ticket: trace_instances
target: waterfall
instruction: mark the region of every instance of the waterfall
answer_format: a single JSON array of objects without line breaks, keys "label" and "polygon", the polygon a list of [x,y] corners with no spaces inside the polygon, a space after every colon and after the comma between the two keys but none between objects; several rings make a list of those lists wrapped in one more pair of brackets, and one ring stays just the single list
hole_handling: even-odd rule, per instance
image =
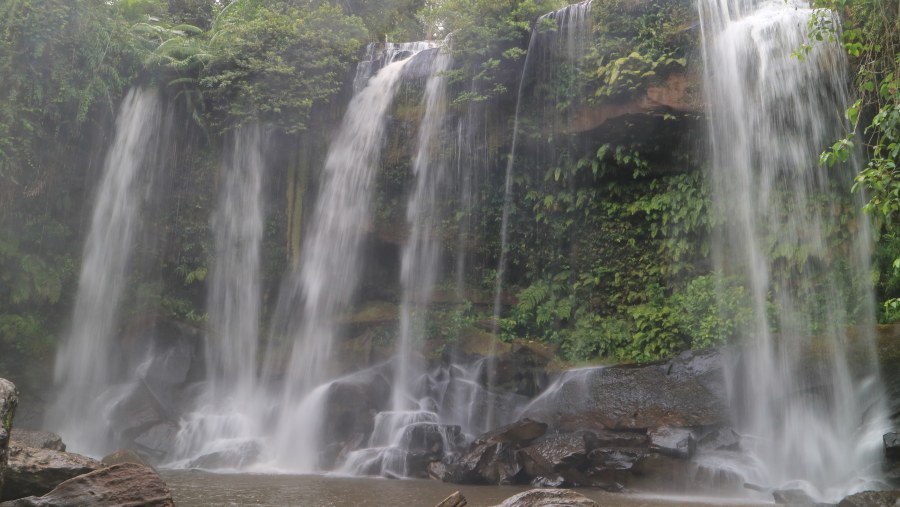
[{"label": "waterfall", "polygon": [[[218,202],[212,222],[215,247],[207,298],[208,332],[205,340],[207,379],[194,411],[186,416],[177,437],[177,460],[188,460],[181,463],[193,467],[196,460],[218,468],[235,467],[259,452],[256,441],[260,432],[253,415],[260,410],[257,381],[257,350],[260,304],[260,249],[263,233],[262,181],[265,168],[264,155],[266,140],[260,126],[242,126],[233,136],[231,152],[223,164]],[[220,463],[213,463],[203,457],[219,453]],[[238,452],[232,456],[221,455],[234,449]]]},{"label": "waterfall", "polygon": [[109,411],[107,391],[122,380],[122,375],[131,372],[119,371],[115,367],[127,368],[118,358],[115,338],[121,301],[125,297],[129,264],[155,166],[151,161],[159,149],[163,113],[160,100],[155,90],[131,89],[122,102],[116,122],[116,134],[105,160],[97,191],[88,234],[84,248],[77,292],[70,330],[58,349],[55,365],[55,379],[58,397],[47,413],[47,426],[61,434],[71,448],[87,454],[100,455],[109,451],[110,439],[107,419]]},{"label": "waterfall", "polygon": [[[750,450],[764,466],[771,487],[801,487],[816,497],[835,501],[848,491],[866,486],[863,478],[879,476],[877,465],[883,413],[879,403],[880,389],[872,341],[873,311],[868,261],[870,244],[869,225],[861,212],[861,196],[849,196],[855,164],[827,168],[817,167],[818,154],[846,128],[842,114],[849,103],[846,60],[838,43],[818,42],[801,62],[789,55],[807,42],[807,24],[814,11],[801,1],[758,1],[700,0],[700,8],[710,120],[712,161],[709,173],[715,211],[725,222],[714,242],[718,270],[742,277],[753,299],[755,320],[743,333],[746,344],[730,373],[729,386],[738,428],[748,436]],[[844,249],[834,245],[840,234],[848,235]],[[853,324],[861,337],[852,340],[847,329]]]},{"label": "waterfall", "polygon": [[[321,404],[325,382],[332,376],[332,348],[336,333],[334,322],[336,315],[347,308],[354,294],[362,266],[361,249],[366,229],[374,177],[379,163],[389,110],[409,56],[421,50],[425,43],[391,45],[386,48],[380,61],[387,64],[371,78],[364,78],[375,66],[367,63],[357,75],[356,82],[367,83],[351,100],[338,132],[331,144],[326,159],[322,181],[308,236],[304,242],[300,269],[289,278],[280,298],[272,326],[276,331],[287,334],[293,346],[284,374],[285,387],[276,411],[276,423],[272,446],[274,466],[295,471],[315,471],[318,467],[318,453],[322,444],[318,436],[323,417]],[[272,349],[267,360],[269,374],[275,371],[279,350]],[[273,336],[272,343],[277,344],[278,338]]]},{"label": "waterfall", "polygon": [[416,183],[408,201],[406,218],[410,226],[410,233],[402,249],[401,266],[401,283],[402,297],[400,312],[400,330],[397,348],[396,373],[392,396],[393,410],[400,411],[418,407],[412,395],[415,391],[413,383],[417,373],[414,369],[413,357],[425,332],[425,314],[440,267],[441,247],[436,228],[440,226],[440,208],[443,188],[447,178],[447,165],[445,155],[440,153],[447,104],[446,89],[447,79],[445,75],[453,63],[448,49],[441,49],[435,57],[425,90],[423,101],[425,110],[418,134],[418,145],[412,168]]},{"label": "waterfall", "polygon": [[347,473],[373,475],[406,476],[407,444],[416,427],[430,427],[438,423],[438,416],[419,400],[424,394],[421,380],[425,374],[416,357],[425,332],[425,318],[435,282],[440,270],[441,247],[437,229],[441,223],[441,196],[446,187],[448,175],[447,155],[441,152],[447,115],[446,72],[453,66],[449,48],[438,49],[432,62],[423,97],[424,113],[419,127],[416,153],[411,165],[416,184],[409,195],[406,217],[409,228],[409,234],[402,248],[400,282],[402,292],[399,331],[394,362],[395,369],[391,397],[391,410],[377,414],[374,429],[367,448],[350,454],[343,468]]}]

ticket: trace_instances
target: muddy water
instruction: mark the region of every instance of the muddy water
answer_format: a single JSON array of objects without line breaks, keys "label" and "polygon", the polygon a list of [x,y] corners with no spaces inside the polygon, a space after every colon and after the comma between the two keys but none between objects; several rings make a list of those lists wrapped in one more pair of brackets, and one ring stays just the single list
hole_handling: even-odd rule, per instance
[{"label": "muddy water", "polygon": [[[342,507],[367,506],[432,507],[454,491],[460,490],[472,507],[495,505],[528,488],[511,486],[463,486],[424,480],[396,480],[330,477],[310,475],[293,476],[289,475],[221,474],[184,470],[168,470],[160,473],[171,489],[176,504],[180,507],[217,507],[240,506],[273,507],[295,506],[300,507]],[[614,494],[592,489],[578,489],[580,493],[590,497],[604,507],[704,507],[724,505],[735,507],[758,507],[767,504],[742,502],[730,499],[648,496],[637,494]]]}]

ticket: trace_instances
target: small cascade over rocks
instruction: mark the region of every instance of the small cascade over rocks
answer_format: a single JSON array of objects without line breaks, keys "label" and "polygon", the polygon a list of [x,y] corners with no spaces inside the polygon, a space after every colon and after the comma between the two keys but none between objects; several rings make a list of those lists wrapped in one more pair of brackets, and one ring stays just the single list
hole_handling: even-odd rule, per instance
[{"label": "small cascade over rocks", "polygon": [[119,321],[119,304],[123,300],[134,246],[142,225],[143,213],[152,191],[155,174],[160,168],[156,158],[164,139],[164,110],[156,90],[135,88],[129,91],[119,108],[114,141],[108,151],[97,188],[88,234],[85,243],[71,326],[57,352],[54,377],[57,388],[57,398],[47,411],[47,427],[59,433],[73,447],[87,454],[102,455],[110,444],[107,421],[111,416],[121,391],[130,389],[127,383],[133,373],[117,347],[115,335]]},{"label": "small cascade over rocks", "polygon": [[[869,268],[870,228],[861,212],[862,196],[848,194],[856,168],[853,161],[830,168],[817,167],[818,154],[843,134],[843,112],[849,104],[846,57],[837,43],[809,41],[807,33],[809,19],[817,14],[838,26],[837,15],[812,10],[806,2],[703,0],[699,3],[704,47],[706,91],[709,103],[712,158],[709,174],[715,213],[725,220],[720,234],[713,239],[718,270],[741,279],[754,301],[752,325],[741,331],[746,344],[727,373],[735,421],[760,469],[755,472],[767,478],[765,486],[778,489],[803,488],[816,499],[836,500],[849,491],[873,486],[870,480],[879,476],[879,441],[885,426],[873,339],[873,313]],[[835,248],[833,230],[850,234],[846,249]],[[809,42],[812,50],[799,61],[790,55]],[[847,331],[854,324],[860,336],[852,340]],[[847,347],[855,339],[853,356]],[[841,227],[848,219],[857,225]]]}]

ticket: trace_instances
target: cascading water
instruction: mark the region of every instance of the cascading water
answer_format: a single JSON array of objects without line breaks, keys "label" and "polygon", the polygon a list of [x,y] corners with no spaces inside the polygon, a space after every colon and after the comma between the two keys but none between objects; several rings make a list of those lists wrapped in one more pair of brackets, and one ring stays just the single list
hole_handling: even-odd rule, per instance
[{"label": "cascading water", "polygon": [[401,264],[401,282],[402,298],[400,312],[400,330],[397,348],[396,373],[392,396],[393,411],[401,411],[417,407],[413,382],[422,372],[416,372],[412,357],[425,331],[425,313],[440,266],[440,242],[435,230],[440,224],[440,193],[447,178],[447,165],[445,155],[440,153],[442,136],[447,105],[446,88],[447,79],[445,74],[453,63],[448,50],[439,50],[434,60],[423,98],[425,110],[418,134],[418,147],[412,167],[416,182],[407,206],[407,221],[410,225],[410,232],[402,251]]},{"label": "cascading water", "polygon": [[196,409],[183,420],[177,439],[178,460],[190,460],[185,463],[192,467],[191,459],[224,452],[238,452],[217,464],[206,459],[206,466],[237,467],[258,453],[256,439],[260,433],[253,415],[259,411],[257,363],[257,351],[260,305],[260,246],[263,234],[262,182],[265,169],[264,155],[266,139],[259,126],[244,126],[235,133],[231,152],[224,164],[219,199],[212,225],[215,241],[215,251],[207,298],[208,330],[205,351],[207,381],[196,403]]},{"label": "cascading water", "polygon": [[[700,0],[713,156],[710,175],[714,203],[725,224],[715,243],[718,269],[742,278],[753,299],[754,323],[742,332],[747,343],[731,373],[730,388],[738,428],[747,434],[751,454],[755,454],[771,487],[802,487],[818,498],[835,499],[847,491],[865,486],[864,477],[877,476],[878,448],[883,420],[876,363],[871,341],[872,309],[868,272],[869,226],[860,211],[860,196],[848,196],[854,168],[852,164],[831,168],[817,167],[818,154],[845,129],[842,114],[848,104],[846,61],[838,44],[818,43],[800,62],[790,56],[808,42],[807,25],[814,12],[804,2]],[[853,324],[861,336],[849,349],[848,327]]]},{"label": "cascading water", "polygon": [[89,231],[85,245],[71,328],[58,350],[55,366],[55,381],[58,387],[58,398],[48,411],[47,426],[62,435],[71,448],[83,453],[101,455],[109,450],[108,407],[104,400],[115,398],[106,392],[121,380],[124,373],[115,369],[114,365],[118,364],[114,337],[118,323],[119,305],[124,296],[130,259],[140,224],[142,213],[155,164],[148,163],[159,148],[163,112],[159,97],[154,90],[132,89],[122,102],[116,123],[116,135],[105,161],[95,200]]},{"label": "cascading water", "polygon": [[[332,348],[335,335],[334,321],[338,313],[346,309],[356,289],[362,262],[361,250],[373,187],[373,180],[380,158],[389,110],[409,56],[429,45],[421,43],[391,45],[385,49],[381,61],[387,63],[373,78],[361,78],[374,67],[367,65],[355,81],[367,83],[351,100],[341,126],[329,149],[318,199],[311,223],[311,229],[304,244],[300,270],[291,277],[282,293],[272,327],[291,335],[293,347],[285,374],[284,392],[276,408],[276,424],[270,458],[273,466],[294,471],[313,471],[318,469],[318,454],[322,443],[318,437],[323,418],[321,403],[327,387],[326,381],[332,376]],[[270,371],[279,352],[272,350],[266,362]]]},{"label": "cascading water", "polygon": [[391,411],[377,414],[375,428],[369,442],[369,448],[352,453],[343,469],[356,474],[406,476],[406,449],[401,447],[408,444],[415,425],[438,423],[437,414],[421,406],[420,397],[424,395],[420,378],[425,375],[416,358],[425,328],[425,314],[440,267],[440,242],[435,230],[440,224],[440,193],[446,183],[448,166],[445,154],[440,153],[446,118],[446,72],[451,68],[452,58],[448,50],[439,49],[432,63],[423,98],[425,110],[419,129],[417,150],[412,166],[415,182],[415,186],[409,197],[406,217],[411,229],[402,250],[400,283],[402,292],[399,332],[394,362],[395,371],[391,399]]}]

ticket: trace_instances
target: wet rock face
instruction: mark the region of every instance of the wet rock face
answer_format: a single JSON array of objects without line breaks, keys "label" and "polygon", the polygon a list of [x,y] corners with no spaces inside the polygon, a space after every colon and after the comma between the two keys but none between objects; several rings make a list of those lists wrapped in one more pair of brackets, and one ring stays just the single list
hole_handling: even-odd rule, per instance
[{"label": "wet rock face", "polygon": [[12,431],[12,423],[18,401],[18,393],[13,383],[7,380],[0,378],[0,497],[1,499],[4,486],[4,478],[8,460],[10,439]]},{"label": "wet rock face", "polygon": [[33,495],[38,496],[47,493],[62,482],[77,476],[97,470],[103,467],[101,463],[90,458],[77,454],[30,447],[24,447],[12,444],[10,448],[8,467],[6,471],[4,486],[0,500],[15,499]]},{"label": "wet rock face", "polygon": [[68,507],[86,505],[97,507],[118,507],[131,506],[158,507],[175,507],[168,487],[150,467],[133,463],[125,463],[112,466],[73,478],[61,483],[48,493],[42,496],[32,496],[2,503],[0,507]]},{"label": "wet rock face", "polygon": [[523,415],[548,422],[552,427],[568,431],[581,430],[631,430],[657,428],[665,426],[678,427],[712,426],[726,421],[727,404],[719,352],[714,351],[692,353],[687,352],[669,361],[648,365],[598,368],[569,372],[556,389],[537,399]]}]

